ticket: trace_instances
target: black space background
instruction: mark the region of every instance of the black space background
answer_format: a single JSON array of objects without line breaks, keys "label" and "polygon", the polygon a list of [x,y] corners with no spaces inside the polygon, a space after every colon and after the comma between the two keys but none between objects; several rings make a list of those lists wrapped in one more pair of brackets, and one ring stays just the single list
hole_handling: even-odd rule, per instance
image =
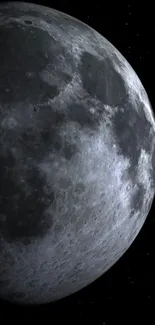
[{"label": "black space background", "polygon": [[[150,212],[150,213],[139,235],[122,258],[105,274],[91,285],[77,293],[60,301],[51,304],[35,307],[26,306],[22,307],[2,302],[1,300],[0,309],[0,322],[7,321],[17,322],[32,321],[36,322],[41,321],[48,322],[51,324],[63,324],[67,323],[76,324],[92,324],[96,325],[103,324],[141,324],[141,317],[147,316],[144,321],[147,325],[155,323],[155,317],[154,313],[155,305],[155,216],[155,199]],[[123,1],[119,2],[91,1],[84,0],[72,1],[54,0],[52,1],[32,1],[35,3],[46,5],[58,10],[62,11],[79,19],[88,24],[109,40],[125,57],[135,70],[142,82],[147,92],[153,108],[155,108],[155,94],[154,83],[155,65],[154,61],[155,53],[154,45],[155,35],[154,2],[138,2]]]}]

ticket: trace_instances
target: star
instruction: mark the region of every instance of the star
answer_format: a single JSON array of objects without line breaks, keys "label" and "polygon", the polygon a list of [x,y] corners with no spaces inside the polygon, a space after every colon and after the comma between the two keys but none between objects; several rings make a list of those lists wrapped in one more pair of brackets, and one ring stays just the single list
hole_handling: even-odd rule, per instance
[{"label": "star", "polygon": [[128,46],[128,54],[132,53],[131,52],[131,46]]}]

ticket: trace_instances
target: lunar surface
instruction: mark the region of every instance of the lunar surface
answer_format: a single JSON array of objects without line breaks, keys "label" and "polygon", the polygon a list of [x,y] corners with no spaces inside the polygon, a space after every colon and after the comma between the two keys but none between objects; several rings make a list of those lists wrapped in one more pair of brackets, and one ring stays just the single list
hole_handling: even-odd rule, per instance
[{"label": "lunar surface", "polygon": [[123,254],[127,250],[138,234],[148,214],[154,197],[155,187],[155,122],[150,102],[142,84],[130,65],[117,49],[102,36],[84,23],[61,12],[38,5],[18,2],[0,4],[0,297],[8,300],[23,304],[40,304],[56,300],[69,295],[85,287],[107,271]]}]

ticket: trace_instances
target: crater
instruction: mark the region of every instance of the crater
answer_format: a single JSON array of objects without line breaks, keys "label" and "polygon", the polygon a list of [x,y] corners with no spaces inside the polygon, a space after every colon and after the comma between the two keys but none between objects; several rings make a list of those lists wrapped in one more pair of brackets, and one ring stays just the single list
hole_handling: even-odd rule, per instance
[{"label": "crater", "polygon": [[77,123],[82,127],[86,127],[90,129],[92,132],[92,130],[96,130],[101,120],[102,114],[103,113],[101,109],[96,109],[96,113],[95,114],[91,114],[89,106],[88,109],[84,104],[84,103],[77,104],[73,103],[75,104],[69,105],[68,109],[69,115],[70,120]]},{"label": "crater", "polygon": [[66,189],[71,186],[71,180],[69,179],[64,178],[60,178],[59,183],[59,187],[63,189]]},{"label": "crater", "polygon": [[115,69],[114,65],[111,59],[107,58],[102,60],[92,54],[85,51],[82,55],[81,60],[81,64],[79,68],[82,82],[84,88],[88,93],[91,97],[95,97],[103,103],[110,106],[115,106],[120,103],[126,94],[126,87],[123,79]]},{"label": "crater", "polygon": [[146,191],[143,185],[144,184],[138,183],[137,186],[137,188],[134,194],[132,195],[131,200],[131,213],[130,217],[132,217],[132,211],[134,211],[134,213],[135,213],[142,210],[142,208],[144,204],[144,199]]},{"label": "crater", "polygon": [[32,25],[34,23],[32,21],[28,20],[24,20],[24,23],[27,25]]},{"label": "crater", "polygon": [[135,184],[137,173],[138,164],[141,152],[142,149],[151,155],[153,135],[152,137],[150,130],[151,126],[145,116],[143,109],[143,104],[141,108],[141,102],[137,103],[140,109],[141,113],[140,115],[136,108],[132,106],[127,96],[123,103],[124,110],[118,109],[116,113],[111,117],[112,121],[114,137],[117,146],[118,152],[126,158],[128,158],[130,162],[130,166],[128,170],[129,180],[133,180],[133,184]]},{"label": "crater", "polygon": [[85,191],[85,187],[83,183],[81,182],[80,182],[76,184],[75,191],[77,194],[81,194]]},{"label": "crater", "polygon": [[67,143],[63,146],[63,154],[66,159],[69,160],[77,153],[77,146],[75,144]]}]

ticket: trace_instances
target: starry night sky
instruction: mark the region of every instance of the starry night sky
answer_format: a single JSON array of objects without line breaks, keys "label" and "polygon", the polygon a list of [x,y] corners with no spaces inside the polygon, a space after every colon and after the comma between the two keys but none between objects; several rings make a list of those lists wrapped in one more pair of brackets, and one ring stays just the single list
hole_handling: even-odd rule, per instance
[{"label": "starry night sky", "polygon": [[[123,325],[131,318],[132,324],[137,324],[135,317],[139,318],[138,324],[142,323],[139,317],[145,313],[147,317],[147,324],[155,324],[155,315],[151,321],[149,320],[150,312],[153,311],[155,299],[155,246],[154,242],[155,234],[155,201],[153,203],[150,213],[140,233],[134,242],[122,258],[105,274],[91,285],[77,293],[61,301],[47,305],[38,307],[20,307],[9,304],[5,304],[1,302],[0,309],[1,307],[2,317],[11,317],[12,321],[19,319],[23,324],[23,319],[31,321],[39,319],[46,321],[50,321],[50,325],[57,324],[72,323],[84,324],[104,325],[120,323],[123,319]],[[148,4],[139,2],[121,1],[118,5],[117,1],[105,3],[98,0],[90,2],[86,0],[72,1],[51,0],[49,4],[48,1],[32,1],[35,3],[47,5],[77,18],[88,24],[109,40],[124,56],[129,62],[137,73],[147,92],[153,108],[155,107],[154,85],[155,63],[154,64],[155,51],[154,47],[155,41],[155,28],[153,2]]]}]

